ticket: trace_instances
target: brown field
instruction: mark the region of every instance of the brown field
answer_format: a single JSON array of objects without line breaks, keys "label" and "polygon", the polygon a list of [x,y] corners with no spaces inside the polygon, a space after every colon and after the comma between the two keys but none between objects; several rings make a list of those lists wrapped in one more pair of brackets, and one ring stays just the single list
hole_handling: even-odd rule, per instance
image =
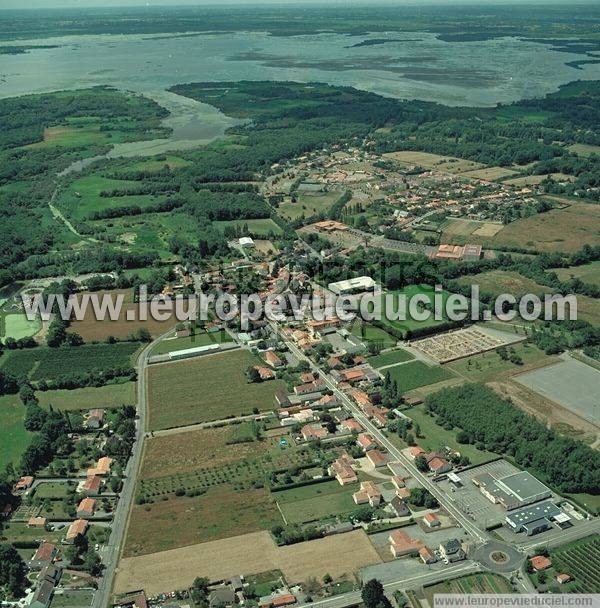
[{"label": "brown field", "polygon": [[483,237],[490,237],[494,236],[503,229],[503,225],[494,223],[484,223],[481,227],[476,229],[472,234]]},{"label": "brown field", "polygon": [[254,240],[254,243],[257,250],[265,255],[272,253],[278,253],[279,250],[277,248],[270,240]]},{"label": "brown field", "polygon": [[478,179],[488,181],[497,181],[516,174],[517,172],[511,169],[504,167],[487,167],[484,168],[463,172],[462,175],[472,179]]},{"label": "brown field", "polygon": [[111,335],[121,340],[140,328],[146,328],[154,338],[166,332],[178,322],[174,317],[166,321],[156,321],[149,316],[147,321],[134,320],[130,321],[126,320],[127,311],[132,310],[138,315],[137,304],[133,302],[132,289],[123,290],[113,290],[97,292],[97,296],[108,295],[115,297],[121,293],[124,297],[119,319],[114,321],[109,320],[97,321],[94,317],[94,312],[91,304],[87,308],[85,318],[81,321],[73,320],[70,326],[71,330],[81,335],[86,342],[95,341],[102,341]]},{"label": "brown field", "polygon": [[152,504],[134,506],[129,524],[124,551],[126,557],[143,555],[196,544],[270,528],[283,522],[275,503],[267,491],[263,489],[236,491],[230,486],[222,485],[210,489],[203,495],[196,497],[177,497],[160,500]]},{"label": "brown field", "polygon": [[247,351],[242,349],[233,351],[170,363],[151,366],[148,371],[149,399],[149,429],[154,430],[170,428],[225,418],[238,415],[251,414],[254,408],[264,411],[274,408],[274,394],[279,390],[285,389],[285,383],[277,379],[261,383],[248,383],[245,374],[246,369],[258,361]]},{"label": "brown field", "polygon": [[141,474],[142,479],[175,475],[188,472],[201,467],[214,467],[233,462],[245,458],[257,457],[268,451],[270,445],[269,441],[257,441],[227,446],[226,442],[234,436],[234,426],[196,430],[150,438],[146,441]]},{"label": "brown field", "polygon": [[[528,175],[506,180],[503,180],[506,184],[518,186],[526,186],[537,185],[544,181],[549,176],[545,175]],[[573,181],[573,176],[561,173],[553,173],[549,175],[556,181]]]},{"label": "brown field", "polygon": [[513,246],[543,252],[572,252],[580,249],[583,244],[600,245],[600,231],[596,228],[600,223],[600,205],[581,203],[571,203],[568,207],[561,209],[556,209],[510,223],[493,237],[489,238],[483,238],[472,235],[473,239],[489,248],[496,246]]},{"label": "brown field", "polygon": [[468,160],[423,152],[411,151],[398,151],[384,154],[384,156],[404,163],[418,165],[427,168],[436,169],[442,172],[451,173],[461,173],[481,169],[486,169],[485,165]]},{"label": "brown field", "polygon": [[35,392],[41,406],[47,407],[51,404],[54,409],[63,411],[68,410],[82,410],[98,408],[115,408],[125,405],[134,405],[137,400],[135,381],[121,384],[115,384],[98,387],[87,387],[79,389],[67,390],[41,391]]},{"label": "brown field", "polygon": [[321,579],[324,572],[328,572],[334,579],[346,574],[352,573],[365,566],[380,563],[380,559],[365,533],[361,530],[284,547],[277,547],[268,532],[264,531],[195,545],[179,549],[137,557],[122,559],[118,569],[115,592],[122,593],[128,590],[144,588],[149,595],[155,595],[161,592],[186,588],[191,584],[196,576],[205,576],[212,580],[219,580],[242,574],[249,575],[280,568],[289,584],[306,581],[310,577]]}]

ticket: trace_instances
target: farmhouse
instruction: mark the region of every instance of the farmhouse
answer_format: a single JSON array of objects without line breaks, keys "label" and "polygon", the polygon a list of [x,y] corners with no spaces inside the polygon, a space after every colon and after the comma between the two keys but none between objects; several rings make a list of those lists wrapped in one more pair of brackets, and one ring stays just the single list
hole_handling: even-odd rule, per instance
[{"label": "farmhouse", "polygon": [[86,428],[91,429],[97,429],[101,428],[104,424],[105,415],[104,410],[100,409],[95,409],[90,411],[87,419],[85,423]]},{"label": "farmhouse", "polygon": [[419,552],[424,545],[420,540],[411,538],[404,530],[396,530],[391,532],[388,538],[392,555],[396,558]]},{"label": "farmhouse", "polygon": [[378,506],[381,503],[382,495],[376,484],[370,481],[365,482],[361,482],[360,489],[353,494],[353,500],[358,505],[367,503],[372,507]]},{"label": "farmhouse", "polygon": [[252,238],[248,237],[240,237],[238,241],[239,246],[245,249],[248,248],[254,248],[255,244]]},{"label": "farmhouse", "polygon": [[45,528],[47,523],[47,518],[38,516],[36,517],[31,517],[28,521],[27,526],[30,527],[36,527]]}]

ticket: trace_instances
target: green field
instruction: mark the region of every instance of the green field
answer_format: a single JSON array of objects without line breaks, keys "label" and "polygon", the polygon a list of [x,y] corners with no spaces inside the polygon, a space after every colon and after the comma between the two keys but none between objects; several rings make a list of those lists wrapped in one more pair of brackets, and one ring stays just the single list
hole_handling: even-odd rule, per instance
[{"label": "green field", "polygon": [[145,160],[138,161],[134,163],[116,171],[117,175],[123,172],[139,171],[150,172],[159,172],[166,166],[170,169],[176,169],[185,167],[191,165],[191,162],[177,156],[168,154],[161,158],[149,158]]},{"label": "green field", "polygon": [[75,489],[75,484],[56,482],[47,482],[39,485],[35,490],[35,496],[40,499],[61,499],[66,498],[70,491]]},{"label": "green field", "polygon": [[51,604],[51,608],[84,608],[91,605],[93,597],[93,592],[88,590],[66,589],[61,589],[62,592],[56,593],[53,596]]},{"label": "green field", "polygon": [[34,381],[57,379],[66,375],[98,371],[106,371],[119,368],[132,366],[132,355],[140,348],[140,343],[130,342],[122,342],[113,344],[87,344],[77,347],[66,347],[55,348],[43,347],[11,351],[3,356],[0,360],[1,368],[8,373],[25,376]]},{"label": "green field", "polygon": [[317,214],[327,212],[335,202],[339,200],[343,193],[338,191],[331,192],[319,193],[314,195],[303,193],[297,194],[297,202],[293,203],[289,200],[280,204],[278,208],[278,213],[287,219],[291,220],[295,220],[303,216],[307,218]]},{"label": "green field", "polygon": [[163,340],[154,347],[152,351],[152,355],[156,355],[165,354],[172,351],[181,350],[203,346],[216,343],[232,342],[232,338],[224,330],[219,332],[209,333],[203,332],[189,337],[168,339]]},{"label": "green field", "polygon": [[265,218],[263,219],[246,219],[222,221],[214,221],[213,226],[222,232],[227,227],[243,229],[246,225],[250,234],[260,236],[267,236],[272,233],[278,235],[282,233],[281,229],[271,218]]},{"label": "green field", "polygon": [[394,337],[378,327],[367,323],[357,321],[353,323],[351,331],[353,335],[361,339],[361,341],[368,343],[373,342],[377,343],[382,348],[387,348],[394,347],[398,340]]},{"label": "green field", "polygon": [[248,366],[261,363],[246,350],[237,350],[226,353],[205,356],[173,363],[151,366],[149,370],[149,398],[150,404],[149,429],[156,430],[180,426],[252,413],[254,407],[263,412],[274,408],[274,395],[279,390],[285,390],[285,383],[277,379],[261,383],[248,383],[245,373]]},{"label": "green field", "polygon": [[458,451],[463,455],[469,457],[472,464],[480,464],[491,460],[497,458],[497,454],[489,452],[477,450],[473,445],[467,445],[459,444],[456,440],[456,430],[448,431],[436,424],[435,417],[427,415],[423,405],[419,405],[404,411],[413,421],[415,425],[419,424],[420,430],[420,437],[416,439],[416,443],[428,451],[435,451],[445,446],[447,446]]},{"label": "green field", "polygon": [[408,361],[414,359],[413,355],[407,351],[402,349],[398,349],[370,357],[369,356],[368,362],[375,368],[379,368],[386,366]]},{"label": "green field", "polygon": [[401,393],[405,393],[414,389],[450,379],[456,377],[450,372],[440,366],[429,366],[420,361],[415,361],[406,364],[397,366],[384,370],[385,374],[389,373],[391,379],[396,381],[399,389]]},{"label": "green field", "polygon": [[26,337],[34,335],[40,331],[41,327],[41,321],[37,318],[32,321],[28,320],[25,314],[15,313],[3,314],[2,315],[2,319],[0,319],[0,326],[2,329],[2,333],[0,337],[10,337],[16,340]]},{"label": "green field", "polygon": [[273,496],[277,502],[286,520],[290,523],[305,523],[352,512],[358,506],[353,502],[352,494],[358,490],[358,485],[348,486],[342,486],[335,480],[318,483],[273,493]]},{"label": "green field", "polygon": [[600,261],[595,261],[588,264],[578,266],[556,269],[553,270],[562,281],[568,281],[572,276],[578,278],[584,282],[600,286]]},{"label": "green field", "polygon": [[24,427],[24,419],[25,409],[18,397],[19,396],[0,396],[0,426],[2,439],[0,442],[0,470],[2,470],[10,463],[17,464],[23,452],[24,452],[32,438],[33,434],[26,431]]},{"label": "green field", "polygon": [[87,387],[79,389],[68,390],[38,391],[36,396],[43,407],[51,406],[56,410],[68,411],[73,410],[84,410],[98,408],[106,409],[115,408],[136,403],[137,399],[135,382],[126,382],[118,384],[111,384],[100,387]]}]

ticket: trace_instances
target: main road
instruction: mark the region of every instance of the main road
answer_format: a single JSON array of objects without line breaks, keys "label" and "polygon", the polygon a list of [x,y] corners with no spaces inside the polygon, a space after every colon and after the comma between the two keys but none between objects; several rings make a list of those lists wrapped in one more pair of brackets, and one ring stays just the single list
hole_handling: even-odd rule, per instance
[{"label": "main road", "polygon": [[136,483],[142,457],[146,426],[147,400],[146,371],[151,350],[161,341],[170,335],[174,330],[169,330],[145,347],[137,359],[137,411],[136,434],[131,456],[125,469],[123,485],[111,525],[111,532],[108,542],[101,550],[101,556],[104,567],[104,574],[94,595],[91,608],[107,608],[110,604],[110,598],[130,511],[133,505]]}]

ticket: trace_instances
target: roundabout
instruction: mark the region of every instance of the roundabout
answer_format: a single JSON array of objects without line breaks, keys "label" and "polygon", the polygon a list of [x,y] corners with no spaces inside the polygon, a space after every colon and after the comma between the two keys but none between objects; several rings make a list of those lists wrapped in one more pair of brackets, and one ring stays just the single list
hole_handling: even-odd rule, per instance
[{"label": "roundabout", "polygon": [[485,567],[494,572],[501,573],[507,573],[512,572],[520,568],[524,560],[524,555],[509,545],[498,541],[489,541],[474,551],[472,558],[480,563]]}]

